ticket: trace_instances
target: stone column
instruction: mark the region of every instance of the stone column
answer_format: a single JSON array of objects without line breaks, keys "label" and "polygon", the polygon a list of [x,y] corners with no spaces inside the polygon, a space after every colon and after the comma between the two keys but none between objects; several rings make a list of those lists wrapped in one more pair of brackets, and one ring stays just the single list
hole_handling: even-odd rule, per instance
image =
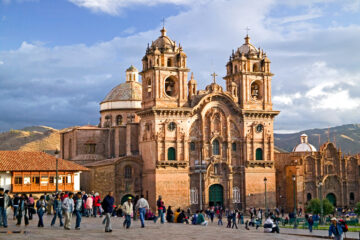
[{"label": "stone column", "polygon": [[131,150],[131,125],[128,123],[126,126],[126,155],[128,156],[132,155]]},{"label": "stone column", "polygon": [[118,128],[115,128],[114,145],[114,147],[115,157],[119,157],[119,130],[121,130],[117,127]]}]

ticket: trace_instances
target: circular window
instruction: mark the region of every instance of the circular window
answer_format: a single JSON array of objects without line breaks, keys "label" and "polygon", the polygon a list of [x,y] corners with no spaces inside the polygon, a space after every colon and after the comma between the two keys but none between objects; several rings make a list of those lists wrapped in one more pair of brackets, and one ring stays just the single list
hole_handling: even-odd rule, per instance
[{"label": "circular window", "polygon": [[168,124],[168,130],[171,131],[175,130],[176,126],[177,125],[173,122],[172,122]]},{"label": "circular window", "polygon": [[165,93],[169,96],[174,97],[172,96],[176,96],[176,84],[175,80],[171,77],[170,77],[165,80]]},{"label": "circular window", "polygon": [[256,131],[260,133],[261,132],[263,131],[263,125],[259,124],[256,126]]}]

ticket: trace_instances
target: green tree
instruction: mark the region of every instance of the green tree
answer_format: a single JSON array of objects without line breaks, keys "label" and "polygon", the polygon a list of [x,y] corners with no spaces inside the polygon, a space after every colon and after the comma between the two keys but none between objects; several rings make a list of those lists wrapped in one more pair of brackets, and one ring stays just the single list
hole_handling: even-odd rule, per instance
[{"label": "green tree", "polygon": [[355,213],[359,216],[360,216],[360,203],[359,201],[356,205],[355,209]]},{"label": "green tree", "polygon": [[321,203],[319,199],[315,198],[315,199],[310,200],[307,205],[306,209],[306,213],[307,212],[314,214],[320,214],[321,210]]},{"label": "green tree", "polygon": [[323,205],[323,214],[326,215],[333,214],[335,209],[335,208],[332,204],[328,199],[324,199],[323,201],[322,199]]},{"label": "green tree", "polygon": [[[306,212],[308,212],[314,214],[320,214],[321,212],[321,202],[319,199],[315,198],[315,199],[310,200],[306,208]],[[332,214],[334,211],[334,207],[331,202],[327,199],[323,199],[322,201],[323,209],[323,214],[325,215]]]}]

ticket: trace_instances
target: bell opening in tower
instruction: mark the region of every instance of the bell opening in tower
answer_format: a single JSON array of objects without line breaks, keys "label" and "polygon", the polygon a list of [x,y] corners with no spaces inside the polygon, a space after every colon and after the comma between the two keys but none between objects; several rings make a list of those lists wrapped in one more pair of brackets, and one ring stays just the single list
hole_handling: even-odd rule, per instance
[{"label": "bell opening in tower", "polygon": [[165,93],[169,96],[173,97],[176,96],[177,92],[176,94],[176,81],[172,78],[174,77],[168,77],[165,81]]}]

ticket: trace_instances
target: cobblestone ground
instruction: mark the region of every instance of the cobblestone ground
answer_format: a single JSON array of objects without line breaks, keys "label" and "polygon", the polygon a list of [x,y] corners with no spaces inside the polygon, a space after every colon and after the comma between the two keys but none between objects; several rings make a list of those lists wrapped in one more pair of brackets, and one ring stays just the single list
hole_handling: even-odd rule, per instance
[{"label": "cobblestone ground", "polygon": [[[50,224],[52,216],[45,215],[44,220],[45,228],[37,228],[37,217],[36,215],[27,227],[23,226],[19,227],[15,225],[15,221],[9,218],[8,225],[8,229],[0,228],[0,240],[25,239],[52,239],[84,239],[88,240],[99,239],[149,239],[153,240],[160,239],[169,239],[173,240],[188,239],[203,239],[210,240],[227,239],[225,240],[238,239],[246,240],[249,239],[269,239],[273,240],[294,239],[322,239],[312,237],[312,238],[290,235],[285,233],[295,233],[291,229],[279,234],[262,233],[263,229],[255,230],[256,229],[245,230],[244,225],[239,225],[239,229],[228,229],[224,226],[219,227],[214,223],[206,227],[200,226],[167,223],[163,224],[158,223],[154,224],[153,221],[146,221],[146,228],[140,228],[140,221],[133,221],[130,229],[124,229],[122,226],[123,218],[112,218],[113,233],[105,233],[102,223],[103,218],[89,218],[83,217],[81,225],[81,230],[74,230],[75,216],[72,220],[72,230],[64,230],[57,222],[56,227],[51,227]],[[20,233],[11,233],[13,232],[20,231]]]}]

